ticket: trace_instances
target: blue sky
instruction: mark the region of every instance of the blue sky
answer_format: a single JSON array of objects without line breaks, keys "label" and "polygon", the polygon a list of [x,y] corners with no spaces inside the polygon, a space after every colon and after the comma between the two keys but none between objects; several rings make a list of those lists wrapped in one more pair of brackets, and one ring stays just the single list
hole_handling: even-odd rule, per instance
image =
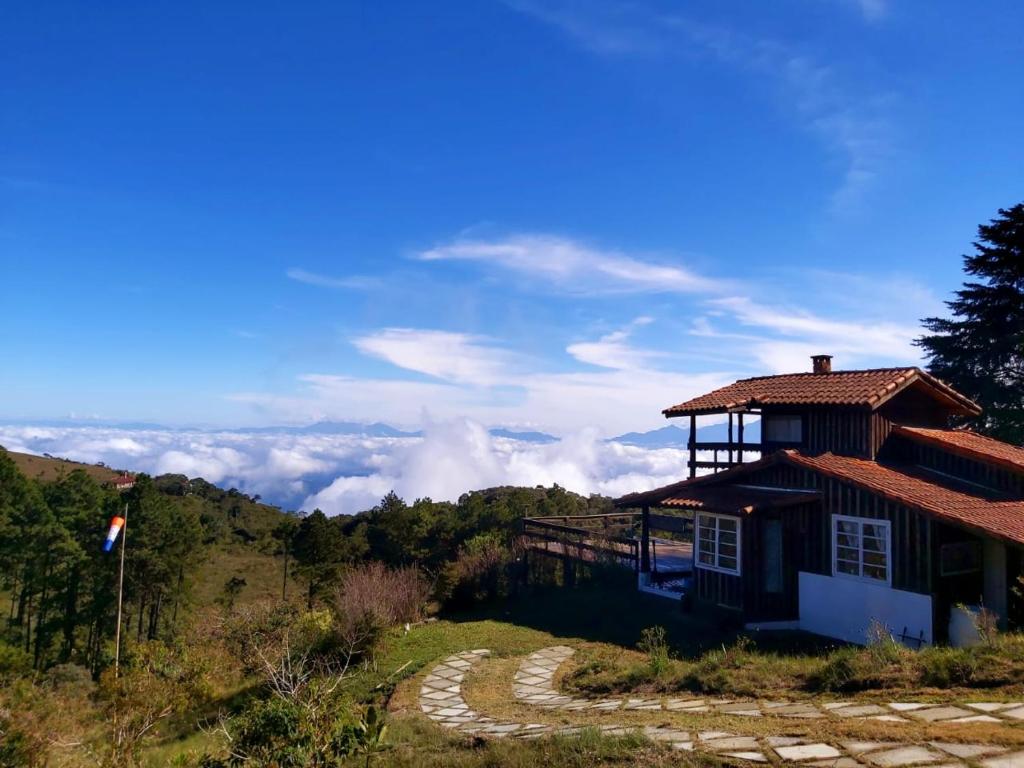
[{"label": "blue sky", "polygon": [[810,352],[833,352],[838,368],[915,363],[919,317],[937,312],[961,280],[960,261],[980,223],[1021,200],[1024,174],[1024,8],[1017,1],[988,3],[815,0],[673,2],[270,3],[7,3],[0,15],[0,298],[7,318],[0,328],[0,418],[77,418],[226,426],[345,419],[412,425],[454,417],[568,433],[590,425],[608,434],[660,426],[660,408],[738,376],[807,368]]}]

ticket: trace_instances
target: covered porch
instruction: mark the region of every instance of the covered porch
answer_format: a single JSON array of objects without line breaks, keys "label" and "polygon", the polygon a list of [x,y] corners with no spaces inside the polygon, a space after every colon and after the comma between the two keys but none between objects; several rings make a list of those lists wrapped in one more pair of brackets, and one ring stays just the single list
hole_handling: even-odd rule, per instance
[{"label": "covered porch", "polygon": [[[820,568],[821,495],[816,491],[783,489],[737,484],[705,484],[691,481],[620,499],[619,507],[640,509],[639,584],[640,590],[676,600],[683,599],[740,613],[748,621],[786,621],[798,618],[798,569],[806,567]],[[656,533],[667,529],[674,533],[673,547],[680,555],[669,560],[662,554],[666,548]]]}]

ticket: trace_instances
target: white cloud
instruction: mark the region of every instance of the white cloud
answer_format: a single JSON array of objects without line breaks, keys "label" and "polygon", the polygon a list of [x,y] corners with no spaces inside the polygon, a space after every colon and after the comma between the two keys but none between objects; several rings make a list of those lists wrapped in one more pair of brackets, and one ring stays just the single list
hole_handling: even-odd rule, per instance
[{"label": "white cloud", "polygon": [[809,355],[822,353],[835,355],[837,367],[854,368],[866,361],[900,365],[916,363],[922,355],[912,342],[921,332],[916,324],[862,318],[855,321],[823,317],[800,308],[772,306],[759,303],[747,297],[731,297],[708,301],[710,306],[723,310],[742,326],[758,330],[756,334],[738,334],[718,332],[708,318],[696,318],[691,335],[711,338],[732,339],[751,351],[768,371],[778,373],[807,370]]},{"label": "white cloud", "polygon": [[682,476],[685,457],[675,449],[650,450],[601,441],[595,429],[583,430],[555,443],[542,445],[504,438],[492,438],[482,424],[462,418],[428,423],[424,438],[379,438],[356,435],[298,434],[283,431],[254,433],[124,429],[112,427],[66,427],[44,428],[0,425],[0,442],[10,450],[59,456],[154,474],[179,473],[257,494],[290,508],[321,508],[329,514],[352,513],[369,508],[392,489],[408,500],[428,496],[437,500],[456,500],[463,492],[500,485],[559,485],[578,492],[618,495],[675,481]]},{"label": "white cloud", "polygon": [[569,238],[546,234],[516,234],[498,239],[461,239],[420,252],[418,258],[425,261],[458,260],[495,264],[512,271],[548,281],[571,293],[586,294],[640,293],[705,293],[722,291],[726,282],[700,276],[683,265],[646,260],[615,250],[600,249]]},{"label": "white cloud", "polygon": [[339,289],[350,289],[361,290],[375,287],[379,285],[379,279],[372,277],[355,275],[340,278],[316,273],[299,268],[291,268],[286,271],[286,277],[295,281],[315,286]]},{"label": "white cloud", "polygon": [[365,508],[392,488],[406,500],[427,496],[435,500],[455,500],[465,491],[501,485],[536,486],[558,484],[580,494],[600,493],[615,496],[676,481],[683,476],[684,452],[673,449],[649,450],[601,441],[594,430],[585,430],[556,443],[540,445],[492,437],[480,424],[464,419],[429,424],[423,439],[402,444],[384,458],[379,472],[364,477],[340,477],[304,502],[304,509],[319,507],[328,514],[350,513]]},{"label": "white cloud", "polygon": [[406,328],[389,328],[353,340],[355,345],[363,353],[384,360],[404,369],[426,374],[450,382],[479,385],[491,385],[499,382],[506,373],[511,363],[510,354],[486,344],[484,339],[469,334]]},{"label": "white cloud", "polygon": [[638,317],[627,327],[603,336],[597,342],[581,342],[569,345],[566,350],[570,355],[579,361],[600,367],[623,370],[639,370],[648,368],[653,360],[665,356],[664,352],[646,349],[638,349],[626,343],[635,327],[649,324],[653,320],[648,317]]}]

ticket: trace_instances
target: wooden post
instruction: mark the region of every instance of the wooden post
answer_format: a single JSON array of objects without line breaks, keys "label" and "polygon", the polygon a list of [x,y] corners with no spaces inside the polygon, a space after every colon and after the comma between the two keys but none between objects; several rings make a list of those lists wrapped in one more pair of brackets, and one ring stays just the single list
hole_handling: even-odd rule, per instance
[{"label": "wooden post", "polygon": [[643,506],[642,511],[641,544],[640,557],[640,569],[641,573],[650,573],[651,568],[649,547],[650,539],[650,533],[649,506]]},{"label": "wooden post", "polygon": [[733,415],[731,411],[728,415],[728,442],[729,446],[728,453],[728,463],[731,468],[733,461]]},{"label": "wooden post", "polygon": [[690,456],[689,463],[689,477],[693,479],[696,475],[696,416],[691,413],[690,418],[688,443]]},{"label": "wooden post", "polygon": [[744,458],[744,415],[741,411],[738,415],[738,462],[743,464]]}]

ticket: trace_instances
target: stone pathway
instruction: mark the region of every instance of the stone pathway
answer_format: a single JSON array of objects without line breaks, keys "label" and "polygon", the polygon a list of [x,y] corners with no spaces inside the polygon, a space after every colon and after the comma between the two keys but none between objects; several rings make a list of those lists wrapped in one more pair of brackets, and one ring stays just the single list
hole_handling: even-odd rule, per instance
[{"label": "stone pathway", "polygon": [[[1002,746],[930,743],[926,746],[890,742],[842,741],[835,743],[822,743],[782,736],[754,737],[718,731],[686,731],[665,726],[638,727],[625,725],[561,726],[537,723],[499,721],[471,710],[462,694],[462,682],[473,665],[490,654],[485,648],[452,655],[436,665],[422,682],[419,699],[421,708],[428,717],[446,728],[490,738],[532,738],[554,734],[571,735],[594,727],[609,735],[637,732],[678,750],[707,752],[753,763],[776,761],[793,764],[839,768],[902,768],[906,766],[927,766],[931,768],[961,768],[978,764],[984,768],[1024,768],[1024,751],[1011,754]],[[545,689],[541,691],[530,691],[520,698],[551,693],[556,699],[544,699],[540,706],[600,709],[601,702],[560,696],[551,685],[554,669],[572,654],[572,649],[561,646],[535,653],[526,659],[516,676],[516,696],[522,687]],[[614,709],[648,709],[654,706],[642,703],[630,706],[630,701],[643,702],[647,700],[616,699]],[[545,685],[543,672],[550,667],[552,671]],[[738,710],[717,710],[734,714]]]},{"label": "stone pathway", "polygon": [[653,710],[715,713],[754,717],[768,716],[805,719],[840,718],[866,719],[894,722],[933,722],[1018,724],[1024,722],[1024,703],[971,702],[955,705],[940,705],[905,702],[891,702],[881,705],[850,702],[831,702],[819,704],[810,702],[736,700],[721,698],[605,698],[600,700],[575,698],[561,694],[555,689],[553,681],[557,668],[575,653],[569,646],[554,646],[539,650],[524,659],[514,678],[513,689],[514,696],[525,703],[540,707],[570,711],[587,710]]}]

